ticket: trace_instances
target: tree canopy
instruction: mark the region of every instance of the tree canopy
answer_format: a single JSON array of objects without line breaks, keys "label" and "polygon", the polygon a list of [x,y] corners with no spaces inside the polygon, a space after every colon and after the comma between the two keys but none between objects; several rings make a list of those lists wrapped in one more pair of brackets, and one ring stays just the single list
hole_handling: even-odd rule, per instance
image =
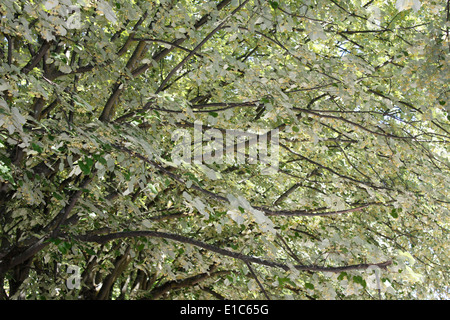
[{"label": "tree canopy", "polygon": [[[449,95],[450,1],[437,0],[289,0],[285,1],[241,0],[204,1],[192,0],[45,0],[2,0],[0,7],[0,299],[444,299],[449,299],[449,145],[450,139]],[[185,151],[212,147],[207,131],[225,135],[233,130],[264,135],[277,132],[276,144],[270,145],[269,154],[277,156],[277,166],[268,170],[268,161],[250,161],[250,142],[242,152],[246,161],[188,161],[174,161],[173,156],[181,138],[199,135],[204,141],[187,140]]]}]

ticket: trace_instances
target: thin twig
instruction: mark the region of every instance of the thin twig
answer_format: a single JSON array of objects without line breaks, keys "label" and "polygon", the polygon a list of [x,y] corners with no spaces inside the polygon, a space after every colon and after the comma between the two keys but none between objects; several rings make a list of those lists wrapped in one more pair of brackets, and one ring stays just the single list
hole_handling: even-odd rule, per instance
[{"label": "thin twig", "polygon": [[265,296],[267,300],[271,300],[269,296],[264,288],[262,284],[259,280],[252,267],[251,268],[251,264],[248,262],[246,262],[246,264],[248,267],[252,275],[256,281],[261,290]]}]

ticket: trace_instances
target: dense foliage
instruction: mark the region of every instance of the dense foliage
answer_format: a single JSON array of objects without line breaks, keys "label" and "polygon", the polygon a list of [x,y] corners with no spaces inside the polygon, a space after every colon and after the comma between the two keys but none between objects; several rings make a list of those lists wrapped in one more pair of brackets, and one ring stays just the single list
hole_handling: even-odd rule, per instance
[{"label": "dense foliage", "polygon": [[[242,0],[203,1],[193,0],[77,0],[2,0],[0,7],[0,281],[0,299],[445,299],[449,297],[449,121],[449,0],[296,0],[288,1]],[[260,133],[278,129],[279,155],[277,168],[267,172],[267,162],[173,161],[177,133],[195,135],[195,123],[202,123],[203,132],[214,127],[219,134],[229,129]]]}]

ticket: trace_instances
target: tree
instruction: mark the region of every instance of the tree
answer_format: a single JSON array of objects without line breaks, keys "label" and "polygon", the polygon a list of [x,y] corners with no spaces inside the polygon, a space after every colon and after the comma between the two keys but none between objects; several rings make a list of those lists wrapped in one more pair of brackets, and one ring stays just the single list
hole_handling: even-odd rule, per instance
[{"label": "tree", "polygon": [[[449,1],[308,0],[298,1],[231,0],[213,1],[136,1],[4,0],[0,5],[1,16],[0,143],[0,273],[1,299],[285,299],[433,299],[449,297],[449,103]],[[233,132],[253,134],[257,141],[271,141],[267,155],[276,156],[276,165],[268,163],[250,139],[241,141],[246,148],[236,148],[244,160],[221,161],[220,152],[233,157],[236,145],[221,142]],[[183,159],[173,159],[180,145],[187,154]]]}]

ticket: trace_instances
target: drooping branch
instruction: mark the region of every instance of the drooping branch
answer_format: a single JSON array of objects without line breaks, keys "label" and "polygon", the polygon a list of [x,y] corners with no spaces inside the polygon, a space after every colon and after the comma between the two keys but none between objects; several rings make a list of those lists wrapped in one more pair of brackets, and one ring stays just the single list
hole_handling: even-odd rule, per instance
[{"label": "drooping branch", "polygon": [[[166,239],[176,241],[181,243],[190,244],[203,249],[225,256],[242,261],[245,263],[253,263],[270,267],[282,269],[288,271],[292,268],[286,264],[236,252],[218,247],[195,239],[172,233],[153,231],[128,231],[118,232],[101,235],[91,235],[89,234],[72,236],[73,239],[84,242],[92,242],[102,244],[118,239],[145,237],[149,237]],[[316,265],[294,265],[293,267],[297,270],[302,271],[325,272],[332,272],[334,273],[353,270],[364,270],[370,267],[378,267],[384,269],[391,264],[390,260],[379,263],[367,264],[368,263],[334,267],[327,267]]]},{"label": "drooping branch", "polygon": [[384,189],[388,189],[390,188],[373,185],[373,183],[369,181],[365,181],[359,180],[350,176],[345,175],[338,172],[334,169],[317,162],[302,155],[297,152],[293,151],[292,149],[285,145],[281,143],[280,142],[280,146],[294,155],[296,155],[299,159],[297,160],[303,160],[308,162],[318,167],[326,170],[335,175],[347,180],[354,182],[354,183],[366,185],[375,189],[380,188]]}]

